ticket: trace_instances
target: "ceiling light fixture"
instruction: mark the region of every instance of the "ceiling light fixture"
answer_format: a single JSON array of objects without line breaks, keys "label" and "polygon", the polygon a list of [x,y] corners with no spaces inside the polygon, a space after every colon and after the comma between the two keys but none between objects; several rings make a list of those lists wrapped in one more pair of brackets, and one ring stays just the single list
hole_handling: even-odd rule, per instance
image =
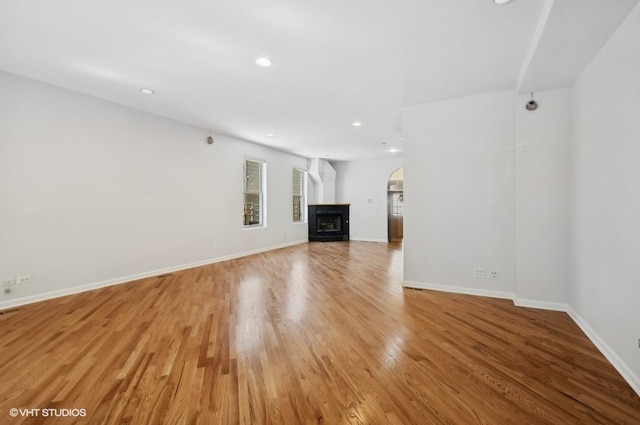
[{"label": "ceiling light fixture", "polygon": [[362,123],[358,121],[356,121],[352,123],[352,126],[355,127],[361,127],[362,125]]},{"label": "ceiling light fixture", "polygon": [[272,65],[272,64],[271,60],[265,57],[261,57],[256,60],[256,64],[262,67],[268,67]]},{"label": "ceiling light fixture", "polygon": [[503,5],[508,3],[512,0],[494,0],[494,3],[497,5]]},{"label": "ceiling light fixture", "polygon": [[150,89],[144,88],[140,89],[141,94],[150,95],[154,94],[154,91]]},{"label": "ceiling light fixture", "polygon": [[274,135],[276,134],[271,133],[267,134],[268,135],[266,136],[271,138],[276,136]]}]

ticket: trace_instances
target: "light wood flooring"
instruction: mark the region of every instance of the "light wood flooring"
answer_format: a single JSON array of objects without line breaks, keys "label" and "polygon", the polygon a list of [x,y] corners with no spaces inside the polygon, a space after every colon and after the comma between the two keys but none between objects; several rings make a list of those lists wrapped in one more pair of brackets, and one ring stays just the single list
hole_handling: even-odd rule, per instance
[{"label": "light wood flooring", "polygon": [[[565,313],[514,307],[511,301],[402,288],[402,252],[399,244],[355,242],[306,244],[34,304],[0,315],[0,424],[420,424],[640,424],[640,399]],[[54,409],[38,415],[10,417],[10,409]],[[63,409],[85,409],[86,416],[50,417]]]}]

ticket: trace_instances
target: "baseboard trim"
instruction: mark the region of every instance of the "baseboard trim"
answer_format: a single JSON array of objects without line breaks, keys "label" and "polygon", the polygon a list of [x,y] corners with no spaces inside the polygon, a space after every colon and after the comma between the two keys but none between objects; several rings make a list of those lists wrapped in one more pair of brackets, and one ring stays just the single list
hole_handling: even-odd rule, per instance
[{"label": "baseboard trim", "polygon": [[590,327],[586,321],[574,310],[568,305],[567,313],[593,343],[598,349],[620,374],[637,394],[640,396],[640,379],[615,352],[608,345],[598,334],[594,329]]},{"label": "baseboard trim", "polygon": [[514,297],[513,301],[516,306],[528,308],[534,308],[538,309],[547,310],[567,312],[568,308],[569,308],[567,304],[535,300],[518,298],[519,297]]},{"label": "baseboard trim", "polygon": [[389,242],[388,239],[382,239],[368,238],[350,237],[351,242],[352,241],[369,242],[383,243],[387,243]]},{"label": "baseboard trim", "polygon": [[513,293],[505,292],[501,291],[485,290],[475,288],[461,287],[446,285],[412,281],[408,281],[404,280],[402,284],[403,287],[417,289],[436,290],[434,291],[448,292],[460,294],[506,299],[513,299],[514,295]]},{"label": "baseboard trim", "polygon": [[300,244],[308,243],[308,240],[301,240],[238,253],[184,264],[148,271],[106,280],[62,289],[14,299],[0,302],[0,310],[4,310],[61,297],[121,284],[155,276],[171,273],[225,261],[244,257]]}]

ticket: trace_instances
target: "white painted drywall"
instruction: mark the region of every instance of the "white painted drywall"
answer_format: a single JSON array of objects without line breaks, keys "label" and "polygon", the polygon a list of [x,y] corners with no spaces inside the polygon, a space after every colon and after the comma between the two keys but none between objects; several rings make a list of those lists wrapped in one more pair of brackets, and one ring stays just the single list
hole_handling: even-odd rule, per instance
[{"label": "white painted drywall", "polygon": [[393,172],[402,167],[402,158],[397,158],[383,160],[364,160],[345,162],[334,162],[333,166],[336,172],[337,203],[350,203],[350,236],[352,240],[359,240],[379,242],[388,242],[387,215],[387,187],[390,176]]},{"label": "white painted drywall", "polygon": [[640,6],[636,6],[627,19],[571,87],[573,169],[572,238],[573,249],[572,280],[569,301],[574,314],[587,332],[640,394],[640,307],[640,179]]},{"label": "white painted drywall", "polygon": [[[403,115],[405,184],[404,279],[406,286],[438,288],[447,290],[507,297],[512,297],[514,289],[515,202],[514,197],[514,96],[512,92],[497,93],[437,102],[406,108]],[[500,271],[500,280],[474,279],[475,266]]]},{"label": "white painted drywall", "polygon": [[524,106],[530,99],[530,95],[517,97],[515,101],[516,139],[516,276],[515,296],[517,304],[565,310],[567,304],[570,273],[569,218],[570,196],[570,125],[568,89],[554,91],[534,93],[539,106],[535,111],[527,111]]},{"label": "white painted drywall", "polygon": [[[0,307],[17,304],[186,266],[200,264],[307,240],[307,224],[292,221],[292,168],[306,168],[307,159],[217,134],[213,145],[206,144],[207,131],[0,71],[0,258],[0,279],[31,273],[33,283],[14,287],[10,295],[0,294]],[[267,161],[267,227],[247,230],[242,225],[242,194],[243,160],[245,156]]]},{"label": "white painted drywall", "polygon": [[314,185],[313,190],[309,193],[314,196],[309,197],[309,203],[314,204],[320,204],[324,203],[329,204],[335,203],[336,195],[336,173],[331,164],[325,159],[313,158],[309,160],[309,172],[310,180]]}]

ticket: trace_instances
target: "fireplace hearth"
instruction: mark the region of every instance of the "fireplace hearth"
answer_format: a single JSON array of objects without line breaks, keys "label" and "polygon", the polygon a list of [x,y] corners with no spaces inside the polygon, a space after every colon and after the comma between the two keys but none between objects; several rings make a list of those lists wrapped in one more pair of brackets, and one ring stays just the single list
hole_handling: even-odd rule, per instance
[{"label": "fireplace hearth", "polygon": [[309,241],[345,241],[349,240],[349,204],[311,204],[308,208]]}]

